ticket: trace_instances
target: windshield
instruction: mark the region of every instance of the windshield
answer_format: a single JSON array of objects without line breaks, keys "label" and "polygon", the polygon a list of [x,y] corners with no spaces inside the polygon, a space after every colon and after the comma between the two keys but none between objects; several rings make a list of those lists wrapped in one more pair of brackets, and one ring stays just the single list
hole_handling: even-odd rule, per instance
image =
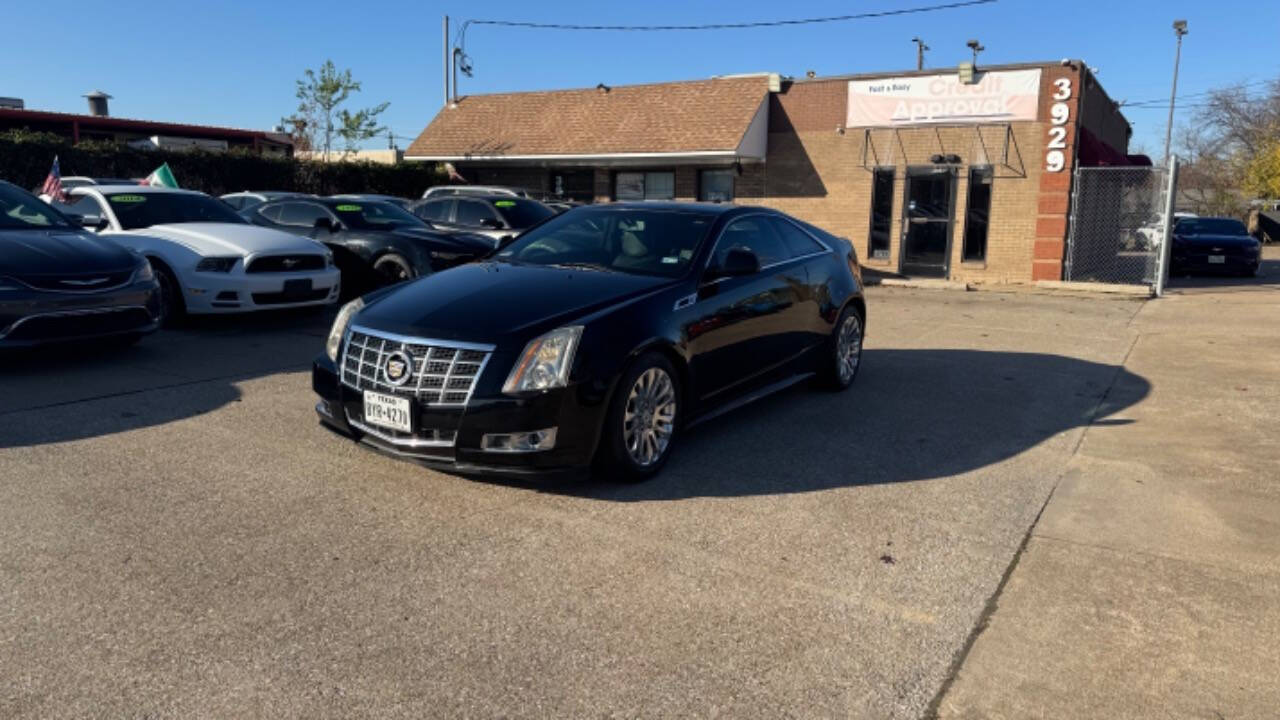
[{"label": "windshield", "polygon": [[65,217],[34,196],[9,186],[0,183],[0,229],[25,229],[30,228],[67,227],[71,226]]},{"label": "windshield", "polygon": [[375,230],[386,230],[401,226],[421,227],[425,225],[419,218],[400,207],[390,203],[377,201],[371,202],[350,201],[339,203],[330,207],[347,227],[354,229]]},{"label": "windshield", "polygon": [[1247,235],[1247,230],[1241,221],[1227,218],[1187,218],[1178,220],[1177,219],[1175,229],[1177,233],[1189,235]]},{"label": "windshield", "polygon": [[495,257],[501,260],[536,265],[590,267],[634,274],[676,277],[686,272],[715,217],[708,213],[683,210],[580,208],[556,217],[522,235]]},{"label": "windshield", "polygon": [[225,203],[205,195],[173,192],[141,192],[137,193],[114,193],[105,195],[122,228],[127,230],[150,227],[154,225],[202,222],[233,223],[242,224],[247,222]]},{"label": "windshield", "polygon": [[513,230],[514,229],[522,229],[530,227],[556,214],[554,210],[537,201],[520,198],[512,198],[510,199],[499,199],[491,202]]}]

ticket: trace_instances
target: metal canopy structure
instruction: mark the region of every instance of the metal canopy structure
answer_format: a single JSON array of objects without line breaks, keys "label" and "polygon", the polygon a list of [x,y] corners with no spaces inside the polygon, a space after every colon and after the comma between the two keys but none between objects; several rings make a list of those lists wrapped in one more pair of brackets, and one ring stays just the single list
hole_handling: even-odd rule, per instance
[{"label": "metal canopy structure", "polygon": [[[1005,169],[1007,173],[996,173],[996,177],[1026,177],[1026,170],[1010,123],[968,123],[964,124],[939,124],[905,127],[863,128],[864,135],[861,164],[864,170],[872,171],[877,167],[902,165],[957,164],[984,165]],[[903,139],[903,132],[931,134],[935,143],[929,153],[916,152],[919,157],[911,156]],[[944,129],[972,130],[968,147],[947,146],[942,133]],[[942,156],[942,163],[937,162],[934,156]]]}]

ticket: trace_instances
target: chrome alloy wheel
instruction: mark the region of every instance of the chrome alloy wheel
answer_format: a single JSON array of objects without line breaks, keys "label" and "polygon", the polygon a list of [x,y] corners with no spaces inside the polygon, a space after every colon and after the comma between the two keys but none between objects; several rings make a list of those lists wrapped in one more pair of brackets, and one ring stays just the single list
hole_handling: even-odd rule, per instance
[{"label": "chrome alloy wheel", "polygon": [[862,347],[862,330],[860,320],[856,313],[850,311],[840,329],[837,344],[837,361],[839,377],[842,383],[848,383],[856,372],[859,364]]},{"label": "chrome alloy wheel", "polygon": [[651,367],[639,376],[631,389],[624,409],[623,426],[623,435],[627,451],[636,464],[643,467],[652,465],[662,458],[670,442],[674,430],[677,408],[675,386],[666,371],[658,367]]}]

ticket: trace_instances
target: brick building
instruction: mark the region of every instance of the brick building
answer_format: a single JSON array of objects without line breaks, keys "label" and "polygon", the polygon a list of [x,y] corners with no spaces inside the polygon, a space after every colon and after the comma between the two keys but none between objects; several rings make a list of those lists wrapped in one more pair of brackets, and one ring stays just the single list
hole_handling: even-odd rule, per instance
[{"label": "brick building", "polygon": [[1149,163],[1126,154],[1131,127],[1082,61],[1067,61],[983,67],[976,73],[936,70],[800,79],[766,75],[720,77],[698,81],[592,89],[468,96],[441,110],[406,152],[406,160],[450,162],[469,183],[521,186],[591,202],[644,199],[726,201],[773,206],[851,239],[869,268],[976,282],[1021,282],[1061,278],[1074,166]]}]

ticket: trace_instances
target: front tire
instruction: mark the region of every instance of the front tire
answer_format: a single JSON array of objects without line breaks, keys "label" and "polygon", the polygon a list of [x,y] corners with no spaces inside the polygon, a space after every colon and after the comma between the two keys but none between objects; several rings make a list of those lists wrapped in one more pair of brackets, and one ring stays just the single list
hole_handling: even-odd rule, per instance
[{"label": "front tire", "polygon": [[150,260],[160,289],[161,327],[173,327],[179,324],[186,315],[186,309],[181,287],[172,271],[162,262]]},{"label": "front tire", "polygon": [[406,259],[396,253],[390,253],[379,258],[375,261],[373,268],[375,272],[379,277],[384,286],[397,284],[412,279],[415,275],[411,266]]},{"label": "front tire", "polygon": [[601,468],[618,479],[630,482],[645,480],[657,474],[667,462],[675,441],[680,419],[680,392],[679,377],[670,361],[660,353],[647,353],[634,361],[620,379],[609,408],[601,450]]},{"label": "front tire", "polygon": [[844,308],[838,319],[829,342],[823,375],[826,384],[832,391],[843,391],[853,383],[860,368],[864,333],[865,320],[855,305],[851,304]]}]

